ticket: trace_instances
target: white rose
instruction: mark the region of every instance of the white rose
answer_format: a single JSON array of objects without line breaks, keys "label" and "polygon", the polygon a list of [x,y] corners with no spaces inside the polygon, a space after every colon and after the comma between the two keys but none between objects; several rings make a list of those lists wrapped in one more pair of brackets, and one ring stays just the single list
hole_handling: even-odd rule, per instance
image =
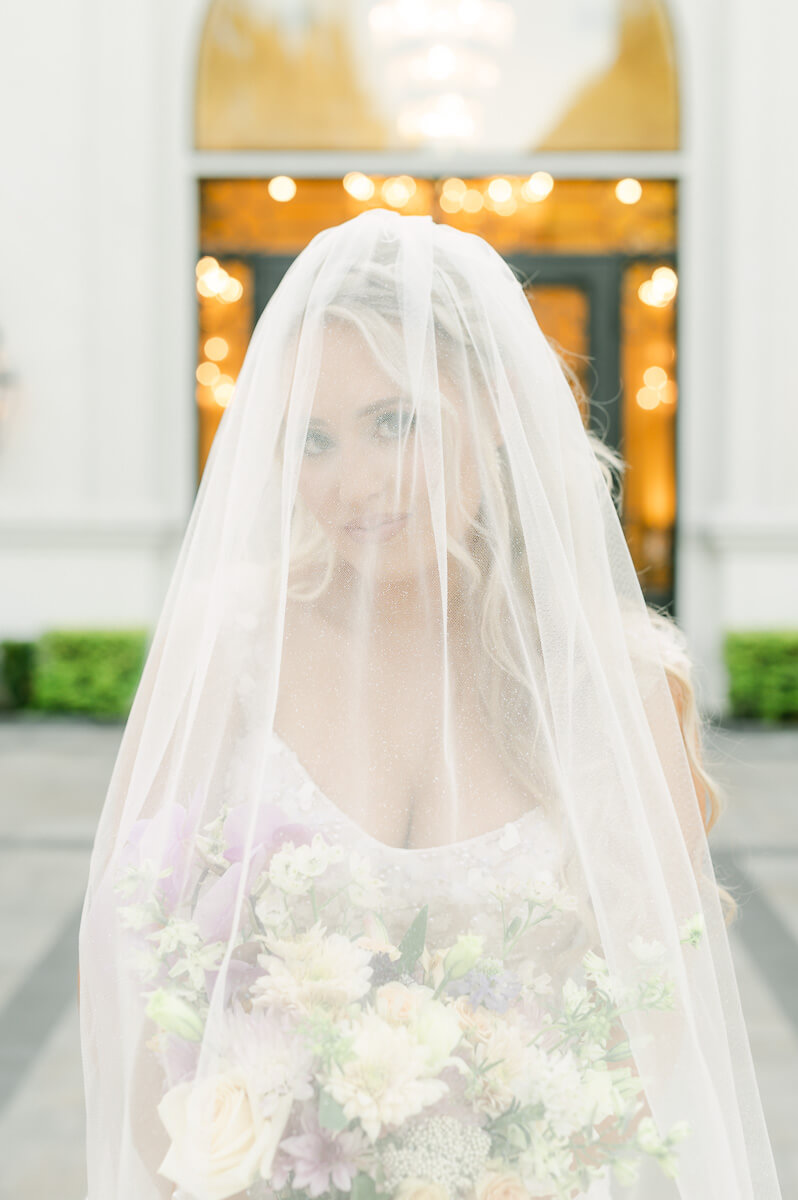
[{"label": "white rose", "polygon": [[449,1200],[450,1193],[447,1187],[439,1182],[422,1178],[411,1177],[402,1181],[394,1193],[393,1200]]},{"label": "white rose", "polygon": [[158,1173],[202,1200],[225,1200],[250,1186],[258,1177],[269,1178],[273,1158],[287,1121],[292,1102],[291,1094],[277,1097],[271,1117],[263,1117],[259,1097],[253,1093],[243,1072],[236,1068],[225,1073],[210,1076],[197,1082],[179,1084],[166,1093],[158,1106],[158,1112],[171,1140],[169,1151],[158,1169]]}]

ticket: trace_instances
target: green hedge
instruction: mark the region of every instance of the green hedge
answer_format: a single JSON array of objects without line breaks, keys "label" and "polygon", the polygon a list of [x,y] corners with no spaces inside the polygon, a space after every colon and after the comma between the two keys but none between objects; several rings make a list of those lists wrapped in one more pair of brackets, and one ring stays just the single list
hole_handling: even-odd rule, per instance
[{"label": "green hedge", "polygon": [[31,703],[39,710],[93,714],[98,716],[121,717],[127,715],[139,680],[146,656],[148,635],[146,630],[107,631],[49,631],[36,642],[34,658]]},{"label": "green hedge", "polygon": [[30,704],[32,695],[32,679],[35,649],[35,643],[30,641],[6,640],[0,642],[0,677],[2,681],[2,704],[14,708],[23,708]]},{"label": "green hedge", "polygon": [[798,631],[765,631],[727,632],[724,642],[724,658],[729,674],[729,699],[732,715],[742,717],[752,717],[771,722],[798,718]]}]

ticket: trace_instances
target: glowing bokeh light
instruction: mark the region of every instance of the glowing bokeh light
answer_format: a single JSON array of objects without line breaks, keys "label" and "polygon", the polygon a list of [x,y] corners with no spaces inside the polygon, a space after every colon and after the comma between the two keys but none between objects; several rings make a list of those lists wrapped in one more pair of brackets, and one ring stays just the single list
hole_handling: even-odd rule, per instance
[{"label": "glowing bokeh light", "polygon": [[204,352],[207,358],[215,362],[220,361],[226,357],[229,351],[229,346],[227,341],[223,337],[215,336],[207,339],[204,346]]},{"label": "glowing bokeh light", "polygon": [[484,199],[481,192],[477,189],[473,188],[468,188],[462,198],[462,206],[463,210],[469,213],[477,213],[484,207]]},{"label": "glowing bokeh light", "polygon": [[220,377],[220,371],[218,366],[212,362],[203,362],[196,368],[196,378],[199,383],[204,386],[211,386]]},{"label": "glowing bokeh light", "polygon": [[280,175],[274,177],[269,181],[268,188],[269,195],[276,201],[281,202],[286,202],[291,200],[295,195],[297,190],[297,186],[294,180],[288,176]]},{"label": "glowing bokeh light", "polygon": [[488,195],[493,202],[497,204],[502,204],[507,202],[512,196],[512,184],[507,178],[499,177],[491,180],[488,185],[487,190]]},{"label": "glowing bokeh light", "polygon": [[343,179],[343,185],[348,194],[358,201],[366,201],[372,198],[375,191],[375,184],[369,177],[361,172],[354,171],[346,174]]},{"label": "glowing bokeh light", "polygon": [[615,189],[615,193],[618,200],[622,203],[628,205],[632,205],[638,202],[642,196],[642,185],[637,179],[631,178],[624,178],[617,183]]},{"label": "glowing bokeh light", "polygon": [[525,199],[534,203],[543,201],[551,192],[554,186],[554,179],[548,172],[540,171],[532,174],[523,184],[521,190],[522,195]]},{"label": "glowing bokeh light", "polygon": [[226,285],[220,294],[221,299],[229,303],[239,301],[243,294],[243,285],[233,277],[229,277]]},{"label": "glowing bokeh light", "polygon": [[667,373],[661,366],[654,365],[647,368],[644,372],[643,377],[645,384],[649,387],[654,389],[663,387],[667,382],[668,378]]},{"label": "glowing bokeh light", "polygon": [[230,376],[224,375],[220,375],[213,387],[213,397],[215,402],[221,407],[227,407],[232,399],[234,391],[235,382]]}]

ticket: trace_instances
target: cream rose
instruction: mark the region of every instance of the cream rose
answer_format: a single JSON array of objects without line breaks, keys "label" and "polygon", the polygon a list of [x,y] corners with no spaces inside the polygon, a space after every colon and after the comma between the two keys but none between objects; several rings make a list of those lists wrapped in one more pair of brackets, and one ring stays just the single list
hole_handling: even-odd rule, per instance
[{"label": "cream rose", "polygon": [[243,1071],[232,1069],[226,1073],[210,1076],[198,1082],[178,1084],[166,1093],[158,1106],[158,1113],[171,1139],[171,1147],[158,1170],[161,1175],[204,1200],[225,1200],[250,1186],[258,1177],[269,1178],[273,1158],[287,1121],[292,1102],[291,1094],[275,1097],[270,1117],[262,1116],[261,1098],[252,1093]]},{"label": "cream rose", "polygon": [[469,1035],[479,1042],[486,1043],[492,1036],[496,1028],[496,1017],[481,1005],[475,1010],[465,996],[459,996],[452,1006],[457,1014],[461,1028],[465,1034]]},{"label": "cream rose", "polygon": [[402,1181],[393,1194],[393,1200],[449,1200],[450,1193],[446,1186],[438,1182],[422,1178],[409,1178]]},{"label": "cream rose", "polygon": [[392,1023],[407,1023],[417,1011],[421,1002],[427,995],[426,991],[420,994],[397,981],[392,981],[379,987],[376,994],[375,1008],[379,1016]]},{"label": "cream rose", "polygon": [[530,1194],[518,1174],[511,1171],[485,1171],[477,1181],[475,1190],[476,1200],[529,1200]]}]

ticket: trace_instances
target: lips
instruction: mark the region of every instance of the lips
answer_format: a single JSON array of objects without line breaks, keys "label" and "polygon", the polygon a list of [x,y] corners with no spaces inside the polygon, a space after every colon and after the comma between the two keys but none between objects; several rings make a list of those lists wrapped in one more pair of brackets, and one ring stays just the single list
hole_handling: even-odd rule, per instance
[{"label": "lips", "polygon": [[373,541],[380,542],[388,540],[400,532],[406,523],[409,514],[405,513],[398,516],[394,516],[383,514],[373,517],[363,518],[357,522],[348,524],[344,527],[348,535],[357,541]]}]

